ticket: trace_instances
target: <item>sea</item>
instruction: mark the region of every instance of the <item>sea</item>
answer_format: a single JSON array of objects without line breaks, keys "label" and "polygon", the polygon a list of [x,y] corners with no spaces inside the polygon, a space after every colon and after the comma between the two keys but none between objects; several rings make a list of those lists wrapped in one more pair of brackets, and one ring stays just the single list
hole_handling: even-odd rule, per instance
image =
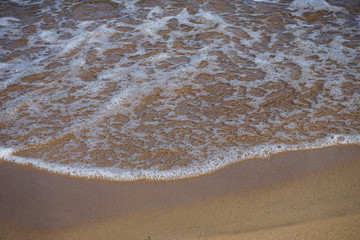
[{"label": "sea", "polygon": [[336,145],[360,144],[360,2],[350,0],[190,0],[0,0],[0,160],[30,166],[57,174],[118,181],[151,180],[170,180],[201,176],[240,161],[265,157],[287,151],[321,148]]}]

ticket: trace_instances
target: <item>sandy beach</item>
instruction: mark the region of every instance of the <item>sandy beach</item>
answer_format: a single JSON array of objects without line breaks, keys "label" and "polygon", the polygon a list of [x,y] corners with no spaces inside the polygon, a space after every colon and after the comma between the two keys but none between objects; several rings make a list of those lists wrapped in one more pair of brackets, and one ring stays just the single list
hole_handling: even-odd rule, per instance
[{"label": "sandy beach", "polygon": [[159,1],[121,0],[71,1],[63,0],[0,0],[0,240],[159,240],[322,239],[360,240],[360,57],[359,53],[360,1],[299,0]]},{"label": "sandy beach", "polygon": [[1,233],[2,239],[137,239],[210,239],[214,240],[243,239],[360,239],[360,146],[342,146],[322,149],[282,153],[266,159],[244,161],[227,167],[212,174],[190,179],[160,182],[111,182],[99,180],[78,179],[55,175],[30,168],[4,163],[0,163],[1,191],[0,199]]}]

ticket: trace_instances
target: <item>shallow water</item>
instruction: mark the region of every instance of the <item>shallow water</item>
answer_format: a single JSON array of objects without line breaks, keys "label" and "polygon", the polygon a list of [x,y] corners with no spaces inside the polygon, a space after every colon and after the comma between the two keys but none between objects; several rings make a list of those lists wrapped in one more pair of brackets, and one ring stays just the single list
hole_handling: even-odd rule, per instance
[{"label": "shallow water", "polygon": [[290,150],[316,148],[339,144],[360,144],[360,5],[351,1],[300,0],[186,1],[120,1],[30,1],[0,1],[0,157],[7,161],[30,165],[57,173],[86,177],[97,177],[116,180],[157,179],[173,179],[201,175],[238,161]]}]

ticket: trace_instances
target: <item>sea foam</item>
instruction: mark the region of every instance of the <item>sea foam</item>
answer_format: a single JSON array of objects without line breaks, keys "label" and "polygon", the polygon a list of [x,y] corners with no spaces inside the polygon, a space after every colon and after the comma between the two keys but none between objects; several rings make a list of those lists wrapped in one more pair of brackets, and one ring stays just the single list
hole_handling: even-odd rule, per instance
[{"label": "sea foam", "polygon": [[322,1],[223,1],[175,3],[136,1],[98,1],[92,2],[45,1],[20,1],[6,3],[0,19],[0,79],[0,114],[1,158],[7,161],[30,165],[53,172],[83,177],[95,177],[117,180],[155,179],[173,179],[198,176],[246,159],[269,156],[280,152],[348,144],[359,144],[360,125],[358,108],[360,100],[358,45],[359,17],[357,12]]},{"label": "sea foam", "polygon": [[6,148],[0,147],[0,159],[13,162],[18,164],[32,166],[36,168],[54,173],[59,174],[82,178],[93,178],[116,181],[154,180],[173,180],[185,178],[190,178],[212,173],[217,170],[237,162],[255,158],[265,158],[275,154],[290,151],[306,150],[322,148],[337,145],[343,145],[360,144],[360,136],[333,135],[323,139],[319,139],[312,143],[305,143],[294,146],[283,144],[261,146],[257,146],[242,152],[237,149],[228,149],[227,152],[218,152],[206,161],[192,164],[186,168],[174,168],[167,170],[160,170],[156,168],[142,169],[121,169],[110,167],[93,167],[79,163],[68,164],[54,163],[50,163],[39,159],[35,159],[11,155],[15,150],[11,148]]}]

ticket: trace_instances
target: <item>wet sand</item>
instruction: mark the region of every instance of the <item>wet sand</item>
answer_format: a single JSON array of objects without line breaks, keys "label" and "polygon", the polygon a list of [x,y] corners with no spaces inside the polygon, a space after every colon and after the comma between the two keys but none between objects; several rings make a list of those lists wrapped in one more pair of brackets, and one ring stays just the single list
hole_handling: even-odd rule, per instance
[{"label": "wet sand", "polygon": [[343,146],[312,150],[282,153],[266,159],[250,160],[229,166],[212,174],[202,176],[197,178],[162,182],[111,182],[96,180],[78,179],[46,173],[31,168],[4,163],[0,163],[0,235],[7,239],[167,239],[210,239],[214,240],[247,239],[360,239],[360,146]]}]

